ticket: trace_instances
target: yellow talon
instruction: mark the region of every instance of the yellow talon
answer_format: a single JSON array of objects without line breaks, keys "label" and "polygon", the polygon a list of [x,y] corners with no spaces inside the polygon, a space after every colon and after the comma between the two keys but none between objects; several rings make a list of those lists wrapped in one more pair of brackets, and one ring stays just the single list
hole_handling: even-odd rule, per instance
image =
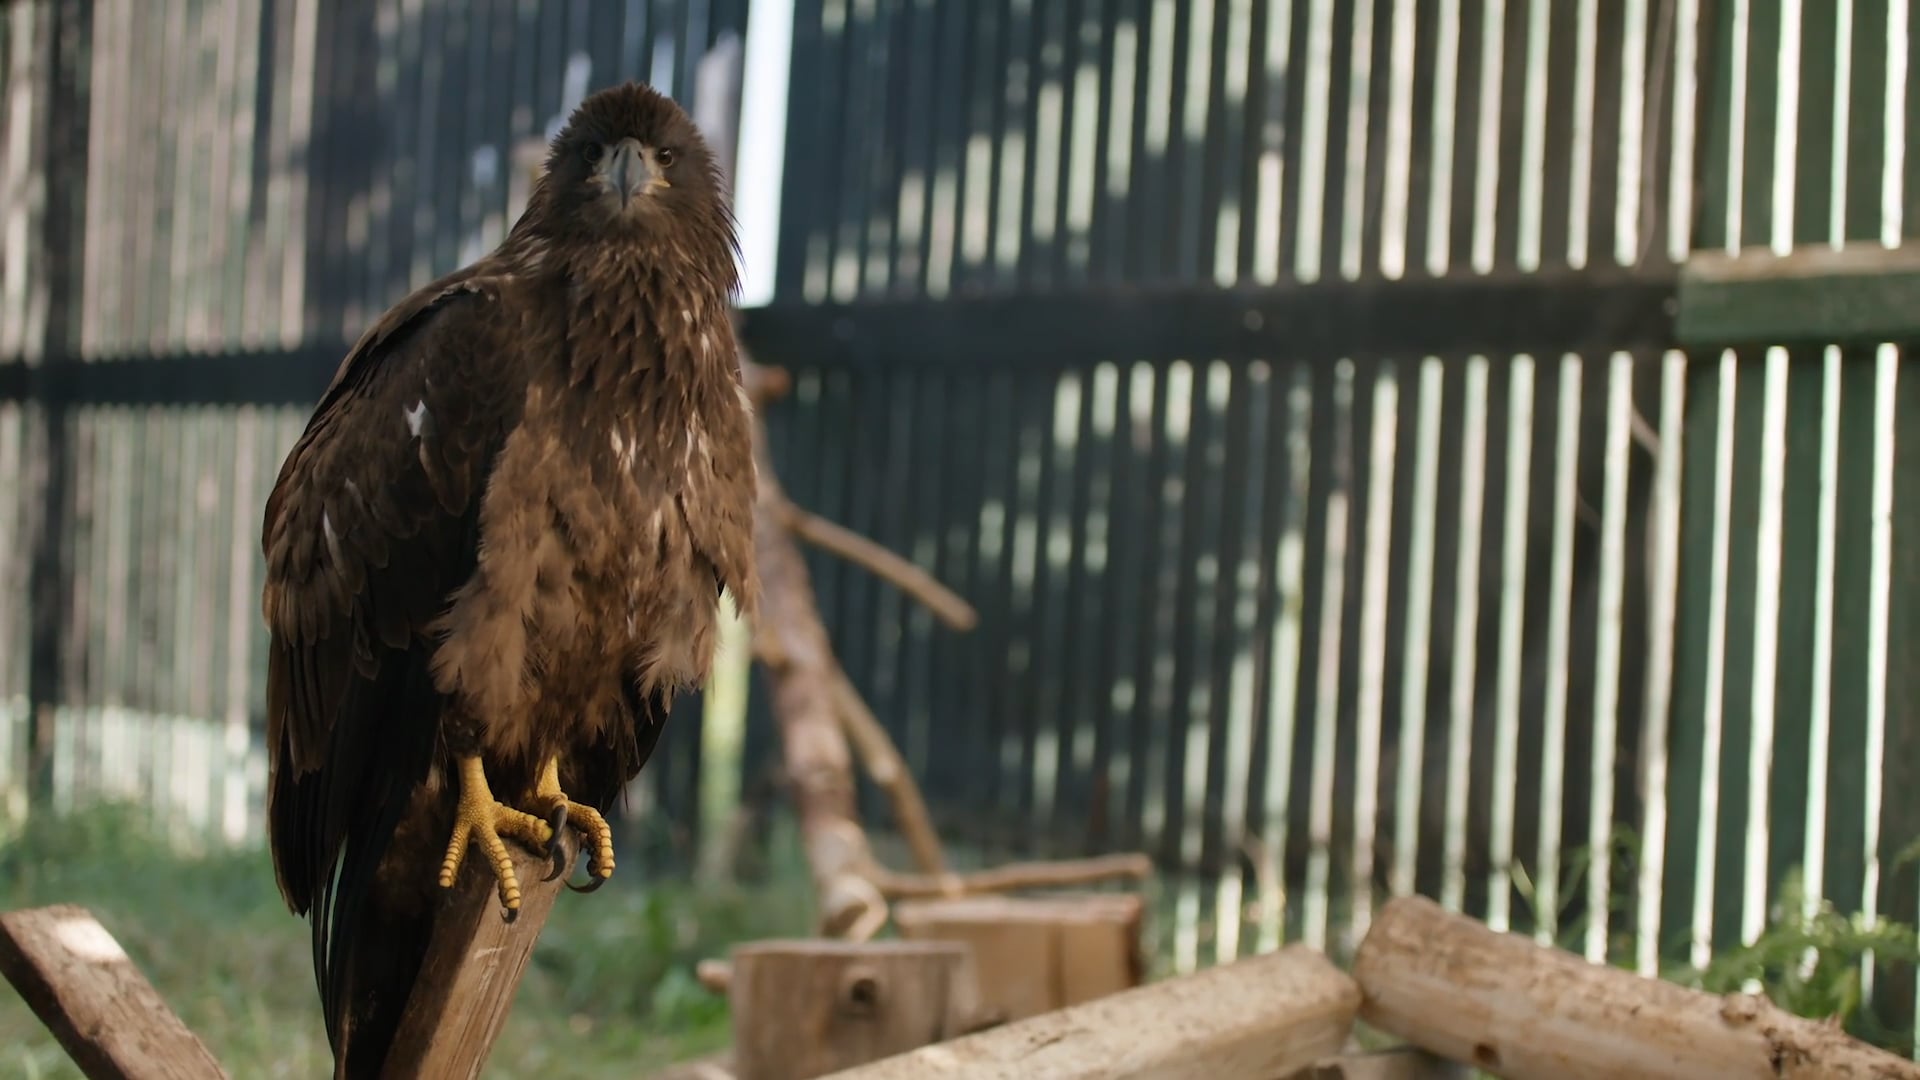
[{"label": "yellow talon", "polygon": [[[614,855],[612,831],[604,816],[592,807],[570,801],[559,784],[557,758],[551,758],[544,764],[536,785],[535,800],[551,808],[547,821],[556,824],[562,819],[583,835],[587,842],[589,876],[594,880],[588,891],[610,878],[614,868]],[[565,864],[556,861],[557,867]]]},{"label": "yellow talon", "polygon": [[455,822],[439,876],[440,887],[449,888],[454,884],[470,843],[479,845],[497,879],[499,895],[510,920],[516,916],[521,903],[521,889],[503,838],[510,837],[536,850],[544,849],[551,841],[554,833],[547,823],[534,816],[499,803],[492,794],[479,756],[459,758],[460,796]]}]

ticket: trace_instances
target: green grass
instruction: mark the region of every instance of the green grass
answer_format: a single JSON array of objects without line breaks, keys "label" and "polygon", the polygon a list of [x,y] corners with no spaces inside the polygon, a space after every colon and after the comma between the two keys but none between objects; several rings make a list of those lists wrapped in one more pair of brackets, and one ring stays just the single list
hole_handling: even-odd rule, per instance
[{"label": "green grass", "polygon": [[[306,922],[289,914],[278,896],[264,849],[187,858],[174,854],[133,813],[101,807],[64,818],[38,817],[20,835],[0,838],[0,911],[62,902],[82,904],[95,913],[172,1006],[236,1078],[325,1076],[331,1066],[312,975]],[[566,1080],[626,1076],[723,1047],[729,1039],[726,1007],[692,978],[697,960],[722,955],[734,941],[807,933],[812,911],[805,872],[791,843],[776,843],[769,881],[743,887],[654,880],[628,869],[592,897],[566,895],[546,928],[486,1075]],[[0,988],[0,1077],[77,1078],[81,1075],[16,993]]]}]

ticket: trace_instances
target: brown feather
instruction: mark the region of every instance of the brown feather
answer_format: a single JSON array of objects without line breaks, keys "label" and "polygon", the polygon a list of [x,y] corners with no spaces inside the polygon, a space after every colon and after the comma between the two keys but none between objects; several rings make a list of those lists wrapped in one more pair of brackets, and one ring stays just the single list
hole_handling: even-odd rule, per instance
[{"label": "brown feather", "polygon": [[[375,1072],[410,989],[436,898],[431,885],[456,793],[447,782],[452,751],[482,753],[497,798],[523,798],[541,761],[557,755],[572,798],[605,809],[650,756],[676,692],[700,683],[709,671],[719,626],[716,581],[750,612],[757,599],[750,530],[754,485],[746,401],[727,307],[737,283],[733,225],[711,156],[684,112],[654,90],[630,84],[590,96],[553,142],[549,168],[504,244],[488,256],[409,295],[366,331],[342,364],[268,498],[262,531],[268,571],[262,606],[273,638],[269,664],[270,831],[276,872],[290,907],[313,918],[316,966],[335,1054],[346,1076]],[[663,185],[627,203],[609,199],[584,148],[628,138],[675,155]]]}]

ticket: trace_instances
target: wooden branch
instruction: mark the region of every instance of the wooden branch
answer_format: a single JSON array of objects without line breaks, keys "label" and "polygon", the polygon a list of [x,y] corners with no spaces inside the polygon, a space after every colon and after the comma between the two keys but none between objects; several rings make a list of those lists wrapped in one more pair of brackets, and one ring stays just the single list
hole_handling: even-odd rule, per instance
[{"label": "wooden branch", "polygon": [[1216,1080],[1223,1077],[1268,1077],[1284,1075],[1339,1051],[1351,1028],[1361,996],[1353,981],[1316,952],[1299,946],[1166,980],[923,1049],[840,1074],[835,1080],[916,1080],[929,1077],[964,1077],[968,1080],[1078,1080],[1149,1076],[1159,1080]]},{"label": "wooden branch", "polygon": [[805,1080],[885,1058],[960,1035],[970,1028],[979,1009],[971,951],[959,942],[888,942],[768,941],[739,946],[732,951],[733,978],[730,993],[734,1042],[734,1069],[741,1080]]},{"label": "wooden branch", "polygon": [[891,584],[927,608],[948,627],[958,631],[972,630],[978,623],[978,613],[960,597],[912,562],[862,535],[803,509],[789,501],[780,508],[781,523],[798,538],[865,569]]},{"label": "wooden branch", "polygon": [[1516,935],[1496,933],[1475,920],[1447,913],[1425,897],[1403,897],[1383,907],[1355,957],[1354,974],[1365,994],[1364,1018],[1371,1024],[1449,1059],[1471,1063],[1511,1079],[1632,1077],[1649,1078],[1866,1078],[1920,1080],[1920,1066],[1862,1044],[1827,1024],[1796,1017],[1753,995],[1715,996],[1598,964]]},{"label": "wooden branch", "polygon": [[729,992],[732,975],[731,965],[728,961],[709,959],[697,962],[695,973],[697,979],[703,987],[716,994],[725,995]]},{"label": "wooden branch", "polygon": [[918,899],[990,894],[1032,889],[1074,888],[1107,881],[1144,879],[1152,875],[1152,861],[1145,854],[1132,853],[1043,862],[1013,863],[979,871],[931,876],[901,874],[876,867],[872,871],[873,882],[886,899]]},{"label": "wooden branch", "polygon": [[69,904],[0,914],[0,971],[67,1051],[80,1070],[92,1080],[197,1080],[228,1075],[199,1039],[174,1014],[112,936],[87,909]]},{"label": "wooden branch", "polygon": [[501,1030],[540,933],[567,878],[572,874],[577,850],[568,845],[567,873],[549,882],[540,879],[551,870],[549,860],[509,844],[522,890],[522,907],[513,924],[503,919],[493,877],[482,858],[468,857],[452,894],[445,898],[416,985],[383,1068],[383,1077],[431,1080],[469,1080],[478,1076]]},{"label": "wooden branch", "polygon": [[[780,520],[779,507],[786,502],[767,448],[764,423],[757,415],[753,422],[754,453],[758,472],[758,494],[755,511],[755,549],[761,584],[760,608],[754,629],[754,651],[769,674],[772,712],[780,729],[783,762],[798,813],[802,843],[812,872],[819,908],[819,930],[828,937],[868,936],[886,922],[886,902],[864,875],[874,861],[865,833],[857,822],[851,761],[834,686],[839,674],[827,634],[819,616],[806,565],[792,537]],[[749,384],[760,381],[754,363],[742,359]]]},{"label": "wooden branch", "polygon": [[872,780],[889,795],[896,824],[908,842],[920,871],[925,874],[940,875],[947,871],[941,843],[933,827],[921,792],[890,736],[836,662],[833,687],[843,730]]}]

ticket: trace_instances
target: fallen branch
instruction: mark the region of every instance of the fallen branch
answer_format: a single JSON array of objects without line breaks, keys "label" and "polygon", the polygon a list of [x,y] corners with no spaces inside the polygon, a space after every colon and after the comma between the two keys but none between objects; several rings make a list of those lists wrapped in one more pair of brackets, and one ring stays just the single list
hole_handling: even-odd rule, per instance
[{"label": "fallen branch", "polygon": [[1014,863],[979,871],[934,876],[901,874],[876,867],[872,872],[873,882],[886,899],[918,899],[993,894],[1032,889],[1072,888],[1116,880],[1142,880],[1152,875],[1152,861],[1145,854],[1133,853],[1044,862]]},{"label": "fallen branch", "polygon": [[1215,1080],[1222,1077],[1269,1077],[1285,1075],[1339,1051],[1351,1028],[1361,995],[1353,981],[1316,952],[1298,946],[1163,981],[918,1050],[840,1074],[835,1080],[915,1080],[932,1077],[963,1077],[972,1080],[1090,1080],[1095,1078],[1149,1076],[1162,1080]]},{"label": "fallen branch", "polygon": [[958,631],[972,630],[978,623],[978,613],[960,597],[912,562],[862,535],[803,509],[788,500],[780,509],[781,523],[798,538],[865,569],[891,584],[927,608],[948,627]]},{"label": "fallen branch", "polygon": [[66,1050],[81,1071],[92,1080],[197,1080],[228,1075],[199,1039],[172,1012],[113,937],[86,909],[69,904],[0,914],[0,971]]},{"label": "fallen branch", "polygon": [[1879,1080],[1920,1080],[1920,1065],[1869,1047],[1827,1024],[1794,1016],[1753,995],[1716,996],[1601,965],[1516,935],[1497,933],[1476,920],[1448,913],[1424,897],[1403,897],[1384,906],[1355,956],[1354,974],[1366,996],[1362,1015],[1370,1024],[1442,1056],[1478,1066],[1509,1079],[1618,1077],[1665,1078],[1875,1078]]}]

